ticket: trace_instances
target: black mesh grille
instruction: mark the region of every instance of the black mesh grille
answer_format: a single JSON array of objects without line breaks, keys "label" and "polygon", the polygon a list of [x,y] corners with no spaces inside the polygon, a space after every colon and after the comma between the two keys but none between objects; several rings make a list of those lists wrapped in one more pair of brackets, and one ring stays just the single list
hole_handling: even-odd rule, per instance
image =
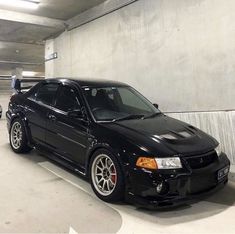
[{"label": "black mesh grille", "polygon": [[217,155],[216,152],[213,151],[205,154],[193,156],[187,157],[185,157],[185,159],[189,165],[192,169],[197,169],[205,167],[211,164],[217,159]]}]

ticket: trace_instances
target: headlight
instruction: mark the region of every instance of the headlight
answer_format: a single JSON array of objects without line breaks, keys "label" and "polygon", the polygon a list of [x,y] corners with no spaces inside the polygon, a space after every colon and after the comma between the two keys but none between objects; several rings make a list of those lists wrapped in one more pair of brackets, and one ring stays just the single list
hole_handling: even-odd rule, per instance
[{"label": "headlight", "polygon": [[216,152],[218,156],[220,156],[222,152],[221,149],[220,145],[218,145],[215,149]]},{"label": "headlight", "polygon": [[179,157],[159,158],[153,158],[143,157],[139,157],[136,163],[136,166],[147,169],[177,169],[182,168],[182,166],[181,161]]},{"label": "headlight", "polygon": [[141,157],[139,157],[136,163],[136,166],[147,169],[156,169],[158,168],[157,166],[157,162],[156,164],[155,158]]},{"label": "headlight", "polygon": [[179,157],[172,157],[168,158],[155,158],[155,161],[156,159],[158,169],[177,169],[182,168],[182,166],[181,161]]}]

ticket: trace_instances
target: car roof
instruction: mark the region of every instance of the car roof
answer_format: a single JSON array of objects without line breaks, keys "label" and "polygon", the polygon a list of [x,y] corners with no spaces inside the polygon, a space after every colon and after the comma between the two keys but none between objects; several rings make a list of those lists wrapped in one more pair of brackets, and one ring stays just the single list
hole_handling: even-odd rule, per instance
[{"label": "car roof", "polygon": [[44,81],[49,82],[54,82],[58,81],[63,83],[66,82],[77,83],[80,87],[84,88],[89,87],[108,87],[113,86],[115,87],[120,86],[124,87],[125,86],[129,86],[126,84],[121,82],[109,80],[102,79],[82,78],[76,78],[78,79],[72,78],[54,78],[52,79],[47,79]]}]

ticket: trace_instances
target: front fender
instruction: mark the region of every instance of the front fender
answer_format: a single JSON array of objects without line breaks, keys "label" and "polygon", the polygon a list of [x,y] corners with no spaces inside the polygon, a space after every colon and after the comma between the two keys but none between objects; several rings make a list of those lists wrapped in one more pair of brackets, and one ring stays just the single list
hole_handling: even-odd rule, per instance
[{"label": "front fender", "polygon": [[90,146],[88,148],[86,156],[86,174],[88,173],[91,159],[92,156],[97,150],[104,149],[108,151],[114,155],[118,160],[122,166],[128,163],[128,162],[123,161],[122,157],[121,150],[116,147],[113,145],[107,142],[96,142],[96,140],[92,140],[94,141],[90,142]]},{"label": "front fender", "polygon": [[98,150],[101,149],[105,149],[109,151],[111,153],[117,158],[123,169],[123,173],[127,175],[129,170],[129,166],[133,164],[133,161],[137,160],[136,159],[137,155],[142,155],[145,153],[133,144],[127,141],[121,137],[122,136],[116,138],[118,139],[114,141],[112,137],[108,138],[108,137],[103,138],[102,136],[98,139],[93,136],[89,140],[89,144],[86,155],[86,167],[85,165],[86,172],[88,172],[92,155]]},{"label": "front fender", "polygon": [[28,143],[30,145],[32,144],[32,140],[31,133],[28,122],[28,120],[24,114],[25,113],[19,112],[15,113],[11,113],[10,116],[9,127],[8,129],[10,134],[10,129],[12,124],[15,119],[20,119],[22,122],[24,126],[25,131]]}]

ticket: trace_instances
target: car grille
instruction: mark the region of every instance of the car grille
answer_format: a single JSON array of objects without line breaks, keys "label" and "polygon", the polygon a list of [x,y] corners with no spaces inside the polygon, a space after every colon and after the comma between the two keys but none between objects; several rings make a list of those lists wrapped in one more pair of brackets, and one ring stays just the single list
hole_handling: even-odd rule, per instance
[{"label": "car grille", "polygon": [[205,167],[213,163],[217,159],[217,155],[215,151],[212,151],[205,154],[193,156],[185,157],[185,159],[190,167],[193,169],[197,169]]}]

